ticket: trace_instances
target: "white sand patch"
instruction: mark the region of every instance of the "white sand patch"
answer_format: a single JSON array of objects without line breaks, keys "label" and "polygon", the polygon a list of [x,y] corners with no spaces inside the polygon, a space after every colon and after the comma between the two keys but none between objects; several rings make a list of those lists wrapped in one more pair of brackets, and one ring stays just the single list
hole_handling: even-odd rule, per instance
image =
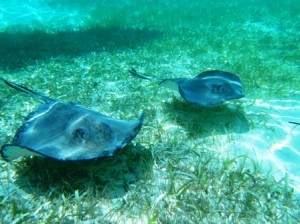
[{"label": "white sand patch", "polygon": [[1,21],[0,26],[0,31],[12,25],[26,25],[30,27],[37,25],[43,25],[51,23],[55,24],[59,22],[60,24],[71,25],[75,27],[82,25],[83,19],[87,16],[90,11],[81,11],[78,9],[72,8],[54,7],[46,1],[22,0],[13,0],[9,1],[0,1],[0,17]]},{"label": "white sand patch", "polygon": [[300,126],[289,123],[289,121],[298,122],[300,123],[300,101],[294,100],[271,100],[267,101],[257,100],[255,104],[245,107],[246,117],[253,122],[253,128],[248,132],[240,135],[239,143],[240,149],[243,153],[247,152],[253,154],[265,165],[271,165],[274,171],[277,179],[281,179],[287,174],[292,181],[292,185],[300,194]]}]

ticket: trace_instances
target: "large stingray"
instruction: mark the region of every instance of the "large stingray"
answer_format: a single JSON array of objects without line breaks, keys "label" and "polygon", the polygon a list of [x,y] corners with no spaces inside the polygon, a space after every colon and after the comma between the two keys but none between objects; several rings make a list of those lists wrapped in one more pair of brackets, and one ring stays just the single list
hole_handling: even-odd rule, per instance
[{"label": "large stingray", "polygon": [[87,160],[105,157],[109,157],[113,155],[119,150],[133,139],[137,135],[141,128],[143,120],[143,113],[138,119],[130,121],[118,120],[94,111],[87,109],[80,105],[72,103],[62,103],[50,98],[37,93],[27,88],[5,80],[1,78],[7,85],[15,89],[32,95],[44,101],[46,103],[39,106],[37,110],[28,115],[23,125],[17,131],[11,144],[6,144],[1,147],[1,155],[6,161],[10,161],[25,155],[35,155],[48,157],[59,160],[68,160],[72,161],[79,160]]},{"label": "large stingray", "polygon": [[150,80],[154,80],[160,84],[168,86],[172,88],[176,88],[184,99],[188,102],[204,107],[208,107],[218,105],[226,101],[243,97],[241,80],[235,75],[231,73],[223,71],[217,70],[206,71],[201,73],[197,76],[193,78],[179,78],[163,79],[156,77],[152,77],[144,74],[138,73],[134,68],[128,71],[133,75],[137,77]]}]

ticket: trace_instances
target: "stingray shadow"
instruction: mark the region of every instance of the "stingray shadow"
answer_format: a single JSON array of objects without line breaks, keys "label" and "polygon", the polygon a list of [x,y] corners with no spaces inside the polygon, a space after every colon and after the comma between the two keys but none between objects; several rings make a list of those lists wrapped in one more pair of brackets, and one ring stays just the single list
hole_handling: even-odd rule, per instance
[{"label": "stingray shadow", "polygon": [[45,60],[60,56],[68,56],[72,57],[81,55],[92,52],[102,52],[125,48],[135,48],[138,44],[143,44],[153,39],[161,36],[161,32],[147,29],[124,28],[118,27],[102,27],[98,26],[89,29],[76,31],[62,31],[54,33],[48,33],[45,31],[39,30],[35,30],[31,32],[27,31],[9,32],[4,32],[0,33],[0,69],[12,70],[16,70],[28,65],[36,63],[36,60]]},{"label": "stingray shadow", "polygon": [[88,192],[92,194],[100,195],[105,198],[119,198],[124,196],[132,183],[134,183],[142,179],[149,178],[152,174],[153,159],[149,150],[144,149],[141,145],[133,146],[126,146],[126,147],[114,156],[110,158],[90,161],[64,162],[46,158],[32,157],[34,158],[25,158],[18,163],[16,170],[17,177],[15,184],[24,191],[30,194],[46,195],[49,197],[60,197],[62,193],[67,196],[73,195],[76,190],[80,193]]},{"label": "stingray shadow", "polygon": [[202,137],[206,137],[212,135],[224,134],[233,133],[244,133],[249,131],[249,123],[246,118],[244,112],[242,108],[232,108],[227,105],[226,104],[209,108],[204,108],[197,106],[192,105],[186,102],[175,99],[173,101],[165,105],[165,111],[171,118],[176,120],[177,124],[186,129],[190,136],[195,138]]}]

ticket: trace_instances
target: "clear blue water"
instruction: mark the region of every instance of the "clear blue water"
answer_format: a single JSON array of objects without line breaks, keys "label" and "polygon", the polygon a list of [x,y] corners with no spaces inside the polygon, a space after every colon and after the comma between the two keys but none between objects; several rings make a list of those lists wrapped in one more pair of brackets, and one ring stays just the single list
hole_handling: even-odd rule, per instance
[{"label": "clear blue water", "polygon": [[[169,73],[173,77],[191,75],[192,70],[195,74],[200,70],[215,69],[229,70],[239,74],[244,83],[246,97],[240,100],[250,127],[248,131],[238,134],[237,140],[225,147],[228,151],[232,145],[237,149],[236,154],[243,153],[255,156],[265,164],[271,164],[277,172],[279,180],[288,172],[296,190],[300,191],[300,126],[292,125],[288,121],[300,122],[300,4],[296,1],[234,1],[209,3],[207,0],[192,4],[188,1],[160,1],[153,3],[155,1],[86,1],[22,0],[0,0],[0,8],[1,66],[2,75],[15,73],[20,75],[24,72],[33,72],[42,68],[38,65],[55,59],[69,62],[70,58],[81,60],[83,56],[89,57],[106,52],[117,55],[126,54],[125,60],[118,62],[120,66],[142,63],[146,70],[155,71],[159,74]],[[80,34],[76,32],[96,25],[102,27],[101,32],[91,30]],[[99,39],[103,38],[105,31],[111,33],[98,43]],[[147,30],[144,34],[136,33],[138,29]],[[156,40],[163,35],[163,41]],[[121,49],[114,52],[107,49]],[[68,43],[72,43],[70,47],[65,47]],[[60,57],[67,55],[67,60]],[[34,42],[35,37],[40,43]],[[39,40],[45,37],[45,42]],[[137,40],[133,45],[131,40]],[[140,52],[147,52],[147,55]],[[127,39],[122,37],[127,35]],[[134,56],[134,60],[129,57]]]}]

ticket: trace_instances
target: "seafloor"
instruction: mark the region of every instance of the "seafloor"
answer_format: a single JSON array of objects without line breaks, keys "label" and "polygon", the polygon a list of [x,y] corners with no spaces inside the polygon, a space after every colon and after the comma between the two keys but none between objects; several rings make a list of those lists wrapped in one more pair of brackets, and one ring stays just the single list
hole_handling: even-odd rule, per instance
[{"label": "seafloor", "polygon": [[[257,223],[299,223],[300,161],[300,127],[289,122],[300,122],[300,5],[297,0],[196,1],[180,0],[125,0],[121,1],[111,0],[84,1],[78,0],[1,0],[0,5],[0,77],[21,84],[50,97],[66,102],[77,102],[89,108],[116,118],[129,120],[135,118],[143,111],[145,115],[144,125],[138,136],[116,156],[110,159],[81,163],[67,163],[33,157],[19,159],[10,163],[0,160],[0,220],[4,223]],[[203,71],[215,69],[224,70],[238,75],[242,80],[245,97],[211,108],[201,108],[185,102],[178,93],[146,80],[135,79],[127,72],[131,68],[163,78],[193,77]],[[27,115],[35,109],[41,102],[9,88],[0,82],[0,144],[9,143]]]}]

